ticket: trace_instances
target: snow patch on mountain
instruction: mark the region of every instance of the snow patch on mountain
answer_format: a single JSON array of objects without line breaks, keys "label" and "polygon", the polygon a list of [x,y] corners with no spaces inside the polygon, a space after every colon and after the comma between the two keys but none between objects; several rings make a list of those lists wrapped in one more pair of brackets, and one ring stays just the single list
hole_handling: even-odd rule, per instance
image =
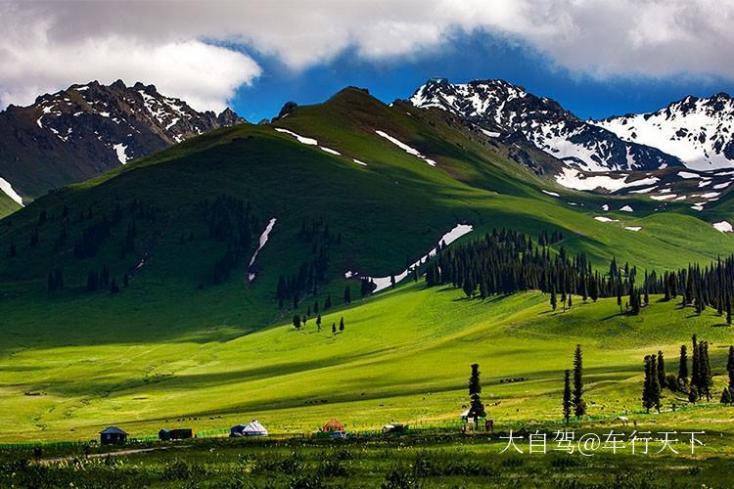
[{"label": "snow patch on mountain", "polygon": [[341,153],[333,149],[327,147],[321,146],[320,145],[320,149],[325,152],[332,155],[341,156]]},{"label": "snow patch on mountain", "polygon": [[382,137],[388,140],[400,148],[407,153],[417,157],[418,158],[423,160],[431,166],[436,166],[436,162],[433,160],[428,158],[423,155],[416,149],[406,144],[394,137],[380,130],[376,130],[375,132]]},{"label": "snow patch on mountain", "polygon": [[257,257],[260,252],[264,247],[269,240],[269,236],[277,220],[274,216],[268,222],[264,230],[259,237],[258,246],[251,258],[248,265],[248,282],[252,282],[256,277],[256,272],[254,271],[254,267]]},{"label": "snow patch on mountain", "polygon": [[723,233],[729,233],[734,232],[734,228],[730,222],[726,221],[722,221],[714,223],[713,222],[713,227],[717,230]]},{"label": "snow patch on mountain", "polygon": [[[449,245],[461,237],[473,231],[473,226],[468,224],[458,224],[440,238],[436,246],[427,253],[413,263],[406,269],[398,274],[394,275],[395,283],[398,283],[407,277],[418,267],[437,254],[439,247]],[[353,278],[365,279],[373,283],[375,286],[374,292],[378,292],[392,286],[392,276],[382,277],[374,277],[364,276],[352,271],[347,271],[344,276],[348,279]]]},{"label": "snow patch on mountain", "polygon": [[299,142],[303,144],[308,145],[317,146],[319,142],[315,139],[311,138],[302,136],[298,134],[287,129],[275,127],[275,131],[287,134],[295,138]]},{"label": "snow patch on mountain", "polygon": [[17,203],[22,206],[24,205],[22,198],[15,190],[11,184],[6,180],[0,176],[0,189],[9,197]]},{"label": "snow patch on mountain", "polygon": [[121,164],[126,164],[129,158],[126,153],[127,147],[125,144],[119,143],[113,145],[113,148],[117,156],[117,157]]},{"label": "snow patch on mountain", "polygon": [[575,169],[566,167],[555,178],[557,183],[565,187],[577,190],[588,191],[595,190],[599,188],[606,190],[610,192],[615,192],[624,188],[644,186],[654,184],[660,180],[656,177],[648,177],[636,180],[631,182],[627,182],[627,175],[623,174],[618,178],[607,175],[586,175]]}]

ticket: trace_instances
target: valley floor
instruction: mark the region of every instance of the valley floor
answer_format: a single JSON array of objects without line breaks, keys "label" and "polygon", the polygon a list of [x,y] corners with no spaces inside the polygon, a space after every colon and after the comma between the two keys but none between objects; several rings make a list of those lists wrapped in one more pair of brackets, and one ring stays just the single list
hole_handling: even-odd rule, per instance
[{"label": "valley floor", "polygon": [[[405,422],[418,429],[459,430],[459,415],[468,404],[467,383],[472,362],[480,365],[484,404],[498,431],[558,425],[561,421],[561,397],[564,370],[571,368],[574,346],[583,345],[588,417],[581,426],[619,425],[618,416],[626,416],[639,430],[664,426],[734,435],[734,409],[716,402],[725,382],[726,353],[734,335],[715,311],[707,310],[700,317],[675,301],[663,302],[656,296],[640,316],[621,315],[614,298],[585,303],[577,297],[571,310],[551,312],[547,296],[535,292],[485,300],[466,300],[461,292],[446,288],[426,289],[423,283],[410,284],[324,316],[322,331],[317,331],[313,318],[299,331],[290,326],[279,326],[233,338],[229,330],[218,340],[215,326],[199,337],[190,334],[177,340],[36,346],[3,350],[0,357],[0,439],[1,443],[96,439],[99,430],[110,425],[121,426],[134,438],[154,437],[160,428],[189,427],[201,436],[225,436],[230,426],[257,418],[274,434],[311,434],[332,417],[341,420],[352,433],[375,430],[390,422]],[[714,378],[714,400],[690,406],[681,395],[665,390],[661,414],[643,414],[640,403],[644,355],[664,351],[669,373],[676,373],[679,345],[689,343],[692,334],[709,342]],[[345,331],[333,334],[330,327],[344,317]]]},{"label": "valley floor", "polygon": [[[24,488],[51,487],[81,487],[92,488],[125,487],[176,488],[323,488],[327,487],[404,489],[417,488],[546,488],[575,489],[618,488],[635,489],[709,487],[723,488],[731,487],[730,460],[716,456],[665,453],[648,455],[600,451],[592,456],[554,452],[539,454],[504,452],[505,442],[480,436],[410,434],[398,437],[363,437],[336,441],[295,438],[283,440],[254,440],[238,439],[198,440],[177,444],[168,444],[147,452],[104,457],[86,456],[78,449],[48,450],[34,456],[30,450],[0,451],[0,486]],[[48,461],[49,454],[66,456],[63,461]]]}]

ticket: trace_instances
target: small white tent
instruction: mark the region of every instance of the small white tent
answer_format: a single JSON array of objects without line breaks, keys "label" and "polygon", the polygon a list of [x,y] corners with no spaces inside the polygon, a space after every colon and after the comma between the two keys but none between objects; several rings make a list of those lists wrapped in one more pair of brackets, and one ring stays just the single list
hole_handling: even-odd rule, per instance
[{"label": "small white tent", "polygon": [[242,436],[267,436],[268,432],[264,426],[257,420],[253,420],[242,429]]}]

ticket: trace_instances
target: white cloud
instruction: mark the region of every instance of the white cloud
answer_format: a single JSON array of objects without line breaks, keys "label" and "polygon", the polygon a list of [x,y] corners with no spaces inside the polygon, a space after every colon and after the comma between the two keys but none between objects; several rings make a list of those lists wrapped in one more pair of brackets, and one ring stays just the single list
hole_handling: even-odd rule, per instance
[{"label": "white cloud", "polygon": [[440,48],[458,33],[488,32],[519,41],[545,54],[558,66],[599,77],[626,76],[716,75],[734,79],[734,64],[729,62],[734,51],[734,0],[406,0],[338,1],[334,0],[224,1],[115,1],[79,2],[67,1],[1,3],[0,10],[0,95],[4,102],[26,100],[40,88],[60,88],[70,83],[95,78],[108,81],[120,77],[157,84],[170,94],[196,100],[198,104],[221,107],[237,85],[251,81],[261,71],[250,57],[224,46],[239,44],[277,58],[295,70],[328,61],[348,47],[366,59],[406,56]]}]

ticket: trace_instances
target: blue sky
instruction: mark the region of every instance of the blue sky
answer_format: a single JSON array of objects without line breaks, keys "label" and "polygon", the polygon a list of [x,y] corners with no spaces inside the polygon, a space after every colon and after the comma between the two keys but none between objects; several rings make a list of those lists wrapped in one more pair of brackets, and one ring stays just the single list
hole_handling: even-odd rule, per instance
[{"label": "blue sky", "polygon": [[300,104],[320,103],[345,86],[352,85],[368,88],[372,95],[386,102],[409,96],[417,86],[432,77],[445,77],[454,82],[465,82],[473,79],[501,78],[522,86],[532,93],[552,98],[582,118],[598,118],[631,112],[652,111],[688,95],[707,96],[723,91],[734,94],[734,82],[714,75],[681,75],[658,77],[637,75],[604,77],[575,73],[556,65],[551,59],[524,45],[481,32],[452,38],[452,42],[428,52],[383,60],[364,59],[349,49],[327,63],[320,63],[303,70],[293,70],[280,63],[277,58],[262,56],[255,52],[248,52],[262,68],[262,74],[250,85],[239,88],[230,103],[238,113],[253,122],[276,115],[285,101],[292,100]]},{"label": "blue sky", "polygon": [[9,104],[28,105],[40,95],[92,80],[108,83],[120,80],[155,84],[163,94],[184,99],[195,109],[222,110],[229,104],[251,121],[273,116],[287,99],[303,104],[321,102],[346,85],[362,85],[383,101],[406,97],[427,78],[441,76],[459,82],[480,78],[503,78],[537,94],[551,97],[582,117],[601,117],[625,112],[654,110],[688,94],[704,96],[721,91],[734,92],[734,28],[734,2],[707,0],[306,0],[192,0],[176,3],[175,10],[167,0],[52,1],[3,0],[0,9],[0,110]]}]

